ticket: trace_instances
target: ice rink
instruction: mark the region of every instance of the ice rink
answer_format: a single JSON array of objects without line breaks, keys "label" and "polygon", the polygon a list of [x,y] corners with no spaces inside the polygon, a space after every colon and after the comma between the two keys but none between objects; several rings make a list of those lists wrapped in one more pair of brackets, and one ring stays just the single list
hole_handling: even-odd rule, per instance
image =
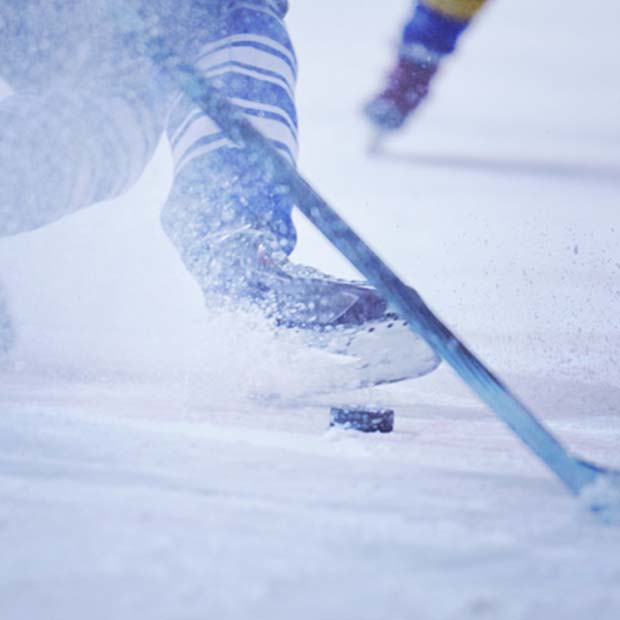
[{"label": "ice rink", "polygon": [[[327,429],[330,402],[287,403],[335,377],[330,362],[236,319],[206,312],[199,291],[159,228],[159,210],[171,181],[170,155],[163,144],[139,184],[121,199],[93,207],[35,233],[0,240],[0,276],[9,292],[19,337],[18,348],[0,370],[0,617],[4,620],[197,620],[212,619],[381,620],[385,619],[616,620],[620,615],[620,528],[600,525],[444,366],[431,376],[357,396],[390,404],[396,411],[395,433],[378,437]],[[302,172],[332,204],[486,362],[497,371],[568,446],[591,460],[620,468],[620,39],[620,5],[614,1],[494,0],[473,25],[435,83],[431,98],[402,133],[384,141],[376,154],[368,152],[372,136],[359,111],[388,68],[408,0],[291,0],[289,24],[300,62],[299,103]],[[348,278],[356,274],[300,216],[296,259]],[[283,402],[271,406],[254,398],[263,393],[281,393]]]}]

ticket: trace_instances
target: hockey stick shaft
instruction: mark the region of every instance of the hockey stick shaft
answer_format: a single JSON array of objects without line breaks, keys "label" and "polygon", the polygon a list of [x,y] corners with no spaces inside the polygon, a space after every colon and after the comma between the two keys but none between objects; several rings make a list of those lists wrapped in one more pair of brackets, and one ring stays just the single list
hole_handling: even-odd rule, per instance
[{"label": "hockey stick shaft", "polygon": [[275,182],[287,187],[292,194],[298,208],[354,266],[398,311],[402,317],[455,371],[480,398],[560,479],[570,491],[576,494],[606,471],[575,459],[563,446],[512,393],[451,331],[430,309],[418,293],[405,284],[339,215],[329,205],[298,172],[246,118],[241,111],[224,96],[193,66],[182,62],[159,37],[149,35],[142,27],[139,15],[125,12],[122,16],[126,30],[131,31],[144,51],[157,65],[165,70],[178,86],[213,120],[234,144],[247,150],[249,164],[263,167]]},{"label": "hockey stick shaft", "polygon": [[408,287],[337,213],[328,204],[258,130],[254,128],[236,108],[191,67],[181,65],[177,67],[178,84],[220,127],[234,143],[249,150],[255,162],[268,167],[275,181],[289,188],[299,209],[327,238],[397,309],[413,330],[422,336],[427,342],[461,377],[470,388],[553,470],[572,492],[577,493],[597,475],[581,465],[510,391],[432,312],[417,292]]}]

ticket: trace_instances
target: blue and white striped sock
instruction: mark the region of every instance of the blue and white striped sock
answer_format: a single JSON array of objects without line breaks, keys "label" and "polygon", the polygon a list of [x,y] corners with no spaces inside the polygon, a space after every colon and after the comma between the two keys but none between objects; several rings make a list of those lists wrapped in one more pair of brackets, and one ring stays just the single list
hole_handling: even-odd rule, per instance
[{"label": "blue and white striped sock", "polygon": [[[283,14],[270,2],[246,0],[228,3],[224,10],[219,36],[202,44],[194,63],[210,81],[244,111],[250,121],[271,140],[276,147],[295,164],[297,154],[297,119],[294,96],[297,68],[297,63],[293,48],[282,20]],[[215,123],[208,117],[185,95],[179,95],[169,116],[168,135],[172,148],[176,175],[189,164],[202,156],[224,147],[233,147]]]},{"label": "blue and white striped sock", "polygon": [[[253,297],[249,276],[259,259],[255,244],[269,243],[275,250],[291,253],[296,243],[296,233],[291,217],[293,202],[289,193],[251,162],[247,152],[228,141],[217,125],[199,109],[189,97],[180,94],[169,115],[167,133],[173,152],[175,176],[170,196],[162,210],[162,224],[185,264],[207,296],[224,294],[233,298]],[[213,35],[196,46],[197,52],[192,61],[210,81],[243,110],[249,120],[295,165],[297,154],[297,119],[294,95],[297,70],[296,58],[283,21],[287,4],[281,0],[222,0],[221,21],[218,27],[208,29]]]}]

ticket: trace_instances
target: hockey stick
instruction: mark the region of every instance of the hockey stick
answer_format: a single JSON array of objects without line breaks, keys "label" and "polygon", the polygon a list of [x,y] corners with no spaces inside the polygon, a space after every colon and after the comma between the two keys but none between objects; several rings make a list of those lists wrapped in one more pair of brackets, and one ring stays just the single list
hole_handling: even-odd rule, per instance
[{"label": "hockey stick", "polygon": [[480,398],[558,477],[572,493],[578,495],[587,490],[591,508],[609,518],[620,517],[620,472],[603,468],[574,457],[562,445],[486,366],[451,332],[430,309],[417,292],[405,284],[328,204],[297,171],[245,117],[243,113],[205,79],[199,71],[176,56],[160,37],[148,33],[140,16],[125,6],[116,15],[126,31],[134,37],[134,43],[173,79],[179,87],[214,121],[234,144],[247,150],[250,164],[262,167],[278,183],[289,188],[299,209],[356,268],[397,310],[413,331],[419,334],[455,371]]}]

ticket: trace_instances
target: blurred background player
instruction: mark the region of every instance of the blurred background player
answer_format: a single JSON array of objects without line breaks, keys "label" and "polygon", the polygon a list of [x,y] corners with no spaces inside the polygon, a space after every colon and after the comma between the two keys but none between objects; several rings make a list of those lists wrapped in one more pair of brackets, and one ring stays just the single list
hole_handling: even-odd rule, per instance
[{"label": "blurred background player", "polygon": [[431,82],[438,70],[443,59],[454,52],[458,39],[467,28],[474,16],[484,4],[486,0],[420,0],[414,4],[412,16],[404,26],[400,40],[396,61],[388,76],[384,89],[365,106],[365,114],[372,124],[381,131],[391,131],[400,128],[428,94]]},{"label": "blurred background player", "polygon": [[[386,302],[368,285],[340,280],[288,260],[297,240],[291,217],[293,202],[290,193],[253,160],[250,153],[233,145],[211,119],[129,40],[110,9],[114,0],[86,0],[49,3],[45,0],[0,1],[0,18],[3,28],[0,43],[0,74],[14,92],[0,103],[0,237],[33,230],[90,205],[123,194],[139,179],[163,133],[167,134],[174,160],[174,183],[161,215],[163,227],[211,306],[256,309],[279,327],[299,329],[312,343],[383,365],[381,380],[392,380],[432,370],[439,363],[433,352],[390,313]],[[297,153],[297,119],[294,93],[298,63],[283,19],[288,9],[287,0],[168,0],[152,3],[139,0],[122,0],[133,3],[143,12],[143,20],[183,59],[193,64],[245,114],[285,157],[295,164]],[[420,356],[408,354],[392,367],[379,358],[388,336]],[[13,339],[4,301],[0,297],[0,335],[7,346]]]}]

